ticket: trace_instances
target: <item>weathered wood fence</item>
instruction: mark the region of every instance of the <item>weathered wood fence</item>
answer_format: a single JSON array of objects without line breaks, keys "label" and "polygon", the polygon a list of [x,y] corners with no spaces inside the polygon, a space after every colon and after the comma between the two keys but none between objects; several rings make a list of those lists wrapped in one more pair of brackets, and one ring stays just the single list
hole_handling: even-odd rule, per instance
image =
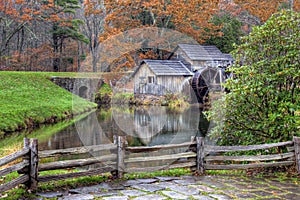
[{"label": "weathered wood fence", "polygon": [[[292,141],[271,144],[240,146],[213,146],[204,144],[204,138],[200,137],[193,138],[191,142],[184,143],[141,147],[128,147],[125,136],[116,136],[114,144],[107,144],[54,150],[38,151],[38,143],[37,139],[24,139],[24,148],[21,150],[0,159],[0,167],[5,166],[14,161],[19,160],[20,162],[0,170],[0,177],[16,171],[20,174],[18,178],[0,185],[0,192],[6,191],[20,184],[24,184],[32,190],[36,189],[38,182],[47,182],[53,180],[60,180],[70,178],[85,176],[98,175],[109,172],[116,177],[121,178],[125,173],[140,172],[147,172],[177,168],[189,168],[203,174],[205,170],[232,169],[245,169],[266,167],[296,165],[297,172],[300,172],[300,138],[294,137]],[[227,156],[222,153],[265,150],[274,148],[278,151],[280,147],[282,153],[263,155],[249,155]],[[49,175],[40,175],[40,172],[61,169],[69,169],[88,166],[94,165],[93,169],[84,170],[65,174]],[[81,155],[85,158],[64,160],[56,160],[69,156],[78,156]],[[89,153],[93,157],[86,158]]]}]

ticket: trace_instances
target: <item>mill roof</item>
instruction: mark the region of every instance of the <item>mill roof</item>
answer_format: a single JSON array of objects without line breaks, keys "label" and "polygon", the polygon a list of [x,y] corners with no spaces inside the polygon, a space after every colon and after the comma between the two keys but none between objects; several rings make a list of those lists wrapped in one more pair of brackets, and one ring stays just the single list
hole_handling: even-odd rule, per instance
[{"label": "mill roof", "polygon": [[155,74],[158,76],[170,75],[173,76],[187,76],[192,75],[191,71],[189,71],[187,67],[180,61],[176,60],[143,60],[141,64],[141,65],[145,63],[146,63],[153,72]]},{"label": "mill roof", "polygon": [[209,61],[215,61],[219,60],[220,61],[228,61],[229,59],[229,57],[225,54],[224,54],[215,46],[209,46],[193,44],[178,44],[174,52],[179,48],[181,48],[191,60],[199,60],[204,61],[202,60]]}]

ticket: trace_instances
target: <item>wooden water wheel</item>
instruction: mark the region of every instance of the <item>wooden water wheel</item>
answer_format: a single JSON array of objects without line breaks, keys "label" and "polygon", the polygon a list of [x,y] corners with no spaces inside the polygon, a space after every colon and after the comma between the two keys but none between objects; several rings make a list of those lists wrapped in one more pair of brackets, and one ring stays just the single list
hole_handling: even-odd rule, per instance
[{"label": "wooden water wheel", "polygon": [[223,87],[222,89],[221,83],[225,81],[225,78],[223,70],[218,68],[207,67],[197,71],[194,75],[191,82],[191,85],[195,94],[197,98],[198,103],[204,103],[207,98],[210,91],[222,91]]}]

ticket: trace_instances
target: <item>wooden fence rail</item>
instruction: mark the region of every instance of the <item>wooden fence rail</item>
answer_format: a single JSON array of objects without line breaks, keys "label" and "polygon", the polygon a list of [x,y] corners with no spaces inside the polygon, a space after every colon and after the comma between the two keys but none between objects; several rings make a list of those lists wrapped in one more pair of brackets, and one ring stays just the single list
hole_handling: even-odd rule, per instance
[{"label": "wooden fence rail", "polygon": [[15,179],[9,182],[0,185],[0,193],[6,191],[15,187],[21,184],[26,184],[28,188],[35,188],[37,183],[36,180],[34,180],[37,175],[37,171],[35,171],[37,168],[37,139],[32,139],[24,138],[24,148],[14,153],[4,157],[0,159],[0,167],[4,166],[10,163],[18,160],[22,158],[22,162],[12,165],[1,170],[0,171],[0,177],[16,171],[24,171],[25,168],[28,173],[23,175],[22,175]]},{"label": "wooden fence rail", "polygon": [[[192,141],[179,144],[174,144],[140,147],[127,147],[126,136],[117,136],[113,144],[106,144],[55,150],[38,151],[38,143],[37,139],[24,139],[24,148],[21,150],[0,159],[0,167],[5,166],[12,162],[21,161],[16,164],[12,165],[0,170],[0,176],[5,176],[10,173],[17,171],[21,176],[9,182],[0,185],[0,193],[8,190],[20,184],[24,184],[32,190],[36,189],[38,182],[45,182],[85,176],[98,175],[109,172],[116,177],[121,178],[125,173],[140,172],[147,172],[177,168],[190,168],[200,173],[205,173],[205,170],[232,169],[243,169],[291,165],[296,164],[296,168],[300,173],[300,138],[294,137],[292,141],[269,144],[242,146],[217,146],[205,145],[203,137],[195,137]],[[229,152],[240,152],[272,149],[285,148],[284,153],[271,154],[265,155],[237,155],[233,156],[225,155]],[[88,166],[95,165],[93,169],[77,172],[73,172],[65,174],[49,175],[39,175],[39,172],[61,169],[69,169]],[[78,155],[88,155],[90,153],[93,157],[78,158]],[[68,158],[62,161],[63,156],[76,156],[77,159]]]}]

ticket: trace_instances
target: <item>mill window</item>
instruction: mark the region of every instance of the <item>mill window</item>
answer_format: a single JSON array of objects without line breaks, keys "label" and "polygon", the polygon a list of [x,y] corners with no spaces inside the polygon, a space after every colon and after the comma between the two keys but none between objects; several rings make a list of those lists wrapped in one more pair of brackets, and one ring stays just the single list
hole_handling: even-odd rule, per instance
[{"label": "mill window", "polygon": [[148,83],[150,84],[154,83],[154,76],[148,76]]}]

